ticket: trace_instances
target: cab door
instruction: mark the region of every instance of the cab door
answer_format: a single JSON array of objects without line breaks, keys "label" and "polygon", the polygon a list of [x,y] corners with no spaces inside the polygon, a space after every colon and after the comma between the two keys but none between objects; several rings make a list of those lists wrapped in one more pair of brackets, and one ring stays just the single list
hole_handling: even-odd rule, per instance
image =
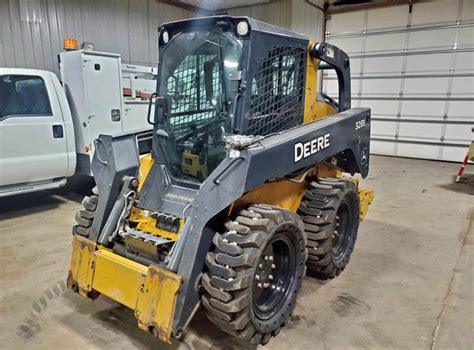
[{"label": "cab door", "polygon": [[0,186],[41,181],[65,177],[68,171],[68,155],[65,128],[61,108],[58,102],[58,98],[49,72],[44,71],[20,69],[0,69]]}]

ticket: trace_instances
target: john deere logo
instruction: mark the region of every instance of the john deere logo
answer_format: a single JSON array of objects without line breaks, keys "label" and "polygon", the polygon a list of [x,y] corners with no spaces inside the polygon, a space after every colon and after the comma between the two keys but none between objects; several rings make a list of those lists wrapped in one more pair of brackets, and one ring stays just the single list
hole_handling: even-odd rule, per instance
[{"label": "john deere logo", "polygon": [[308,157],[315,154],[321,150],[330,147],[330,133],[320,136],[309,141],[303,143],[299,142],[294,145],[294,159],[295,163],[299,162],[299,161]]}]

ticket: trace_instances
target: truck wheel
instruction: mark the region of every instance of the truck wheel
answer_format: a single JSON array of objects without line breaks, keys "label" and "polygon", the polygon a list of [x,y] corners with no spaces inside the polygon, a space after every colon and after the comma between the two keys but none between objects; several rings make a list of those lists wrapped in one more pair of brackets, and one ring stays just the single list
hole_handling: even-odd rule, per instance
[{"label": "truck wheel", "polygon": [[286,210],[266,205],[251,205],[246,209],[240,210],[235,220],[225,223],[226,233],[216,233],[213,240],[214,250],[206,255],[207,271],[203,274],[202,283],[203,290],[202,301],[208,318],[221,329],[233,335],[247,340],[254,344],[266,344],[272,336],[276,336],[288,320],[295,306],[296,297],[305,274],[306,248],[306,240],[303,223],[297,215]]},{"label": "truck wheel", "polygon": [[321,279],[331,279],[339,275],[344,269],[348,263],[356,241],[359,223],[359,196],[357,187],[353,182],[335,178],[321,178],[311,183],[310,188],[306,191],[298,212],[304,223],[308,241],[307,246],[309,255],[307,261],[308,275]]},{"label": "truck wheel", "polygon": [[93,221],[96,211],[99,197],[98,196],[98,191],[97,187],[92,188],[93,195],[84,197],[82,204],[83,208],[77,211],[75,217],[77,224],[73,226],[72,234],[77,234],[85,237],[89,237],[89,231]]}]

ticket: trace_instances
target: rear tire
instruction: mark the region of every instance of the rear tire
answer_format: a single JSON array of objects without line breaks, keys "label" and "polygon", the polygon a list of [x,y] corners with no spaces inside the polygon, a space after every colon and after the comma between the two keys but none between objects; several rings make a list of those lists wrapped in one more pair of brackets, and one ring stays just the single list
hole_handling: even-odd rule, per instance
[{"label": "rear tire", "polygon": [[75,219],[78,225],[74,225],[72,230],[73,234],[77,234],[87,238],[89,237],[89,233],[97,208],[99,198],[98,195],[98,191],[97,187],[92,188],[93,195],[84,197],[82,204],[82,208],[76,212]]},{"label": "rear tire", "polygon": [[233,335],[247,340],[254,344],[265,344],[285,326],[296,304],[296,298],[305,274],[306,248],[306,240],[303,224],[297,215],[286,210],[266,205],[252,205],[240,211],[234,221],[225,222],[226,232],[222,234],[216,233],[213,240],[214,250],[208,253],[206,259],[207,271],[203,274],[202,283],[203,290],[202,301],[207,317],[222,330]]},{"label": "rear tire", "polygon": [[350,259],[357,237],[359,222],[359,196],[357,186],[351,181],[335,178],[321,178],[312,182],[310,188],[306,191],[298,212],[304,223],[308,241],[307,246],[309,255],[307,261],[308,275],[321,279],[331,279],[339,275],[346,267]]}]

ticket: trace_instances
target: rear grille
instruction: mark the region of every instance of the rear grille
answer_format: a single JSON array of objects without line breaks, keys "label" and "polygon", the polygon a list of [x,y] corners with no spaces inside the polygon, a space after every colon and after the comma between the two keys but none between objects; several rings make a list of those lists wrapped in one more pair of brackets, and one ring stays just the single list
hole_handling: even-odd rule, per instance
[{"label": "rear grille", "polygon": [[278,47],[271,50],[254,76],[252,80],[252,90],[251,105],[248,118],[248,129],[247,134],[256,135],[267,135],[289,129],[302,123],[304,108],[305,50],[300,47]]}]

